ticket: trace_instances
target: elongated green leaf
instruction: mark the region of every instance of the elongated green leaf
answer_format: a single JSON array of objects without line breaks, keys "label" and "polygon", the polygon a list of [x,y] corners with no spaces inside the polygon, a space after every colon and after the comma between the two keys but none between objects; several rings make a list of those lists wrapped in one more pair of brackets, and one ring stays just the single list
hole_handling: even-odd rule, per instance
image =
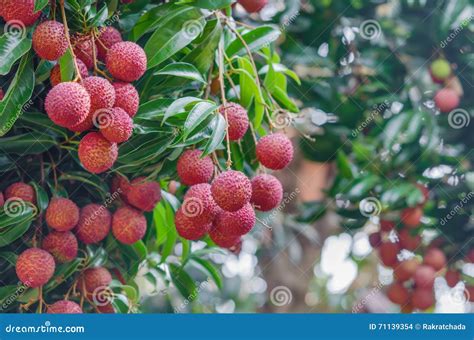
[{"label": "elongated green leaf", "polygon": [[[256,51],[278,39],[278,38],[281,33],[276,27],[268,25],[264,25],[254,29],[246,33],[242,34],[243,39],[250,50],[252,52]],[[247,52],[246,48],[242,41],[237,36],[232,43],[228,46],[226,50],[226,54],[230,57],[236,55],[244,56]]]},{"label": "elongated green leaf", "polygon": [[23,155],[32,154],[38,154],[43,152],[58,144],[55,138],[47,134],[43,133],[33,132],[35,133],[29,133],[12,136],[13,137],[0,138],[0,151],[6,153],[10,153]]},{"label": "elongated green leaf", "polygon": [[222,289],[222,278],[219,272],[215,266],[210,262],[201,258],[197,257],[193,256],[195,257],[192,257],[192,260],[200,265],[212,278],[214,282],[215,282],[219,289]]},{"label": "elongated green leaf", "polygon": [[35,2],[34,11],[35,13],[43,9],[49,2],[49,0],[36,0]]},{"label": "elongated green leaf", "polygon": [[184,78],[196,81],[203,83],[206,83],[206,81],[201,74],[194,65],[186,63],[178,62],[177,63],[173,63],[166,66],[162,69],[154,73],[156,75],[165,75]]},{"label": "elongated green leaf", "polygon": [[211,153],[216,150],[223,141],[225,137],[226,131],[226,127],[227,123],[223,116],[218,113],[210,125],[213,131],[211,136],[205,147],[203,152],[205,156]]},{"label": "elongated green leaf", "polygon": [[[5,75],[9,73],[14,63],[26,53],[30,50],[32,45],[32,41],[26,37],[26,32],[23,31],[24,27],[19,30],[20,31],[15,34],[7,32],[2,36],[0,38],[0,75]],[[11,26],[10,29],[14,29]]]},{"label": "elongated green leaf", "polygon": [[184,139],[188,136],[203,122],[212,114],[217,110],[218,106],[215,104],[207,102],[201,102],[194,106],[194,107],[190,112],[184,124]]},{"label": "elongated green leaf", "polygon": [[233,3],[233,0],[194,0],[194,5],[201,8],[210,9],[222,9],[229,6]]},{"label": "elongated green leaf", "polygon": [[180,98],[175,101],[168,107],[166,111],[163,119],[163,123],[169,118],[171,117],[179,114],[185,112],[185,107],[193,103],[203,101],[199,98],[195,97],[183,97],[185,98]]}]

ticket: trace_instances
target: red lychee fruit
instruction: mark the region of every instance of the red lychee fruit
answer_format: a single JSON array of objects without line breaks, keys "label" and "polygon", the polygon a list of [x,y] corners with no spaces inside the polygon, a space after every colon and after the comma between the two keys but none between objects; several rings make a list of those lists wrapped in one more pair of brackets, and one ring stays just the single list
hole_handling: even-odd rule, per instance
[{"label": "red lychee fruit", "polygon": [[35,248],[30,248],[21,253],[16,262],[16,273],[21,282],[26,286],[34,288],[42,286],[48,282],[53,276],[55,269],[55,262],[53,256],[43,249]]},{"label": "red lychee fruit", "polygon": [[399,263],[394,269],[394,275],[397,281],[402,282],[406,281],[412,278],[416,270],[420,264],[420,262],[415,258],[410,258],[412,259],[405,260]]},{"label": "red lychee fruit", "polygon": [[464,290],[464,295],[467,300],[471,302],[474,302],[474,286],[472,285],[466,285],[466,286]]},{"label": "red lychee fruit", "polygon": [[417,289],[413,292],[411,302],[414,308],[420,309],[421,310],[425,310],[432,306],[435,302],[434,298],[433,293],[431,290],[427,289]]},{"label": "red lychee fruit", "polygon": [[77,257],[78,249],[78,243],[76,237],[70,232],[52,232],[45,237],[42,245],[43,249],[51,253],[58,263],[65,263],[69,262],[73,260]]},{"label": "red lychee fruit", "polygon": [[412,251],[416,249],[420,246],[422,240],[421,235],[416,234],[412,234],[409,229],[404,228],[400,231],[398,235],[400,246],[405,249]]},{"label": "red lychee fruit", "polygon": [[83,86],[89,94],[91,102],[90,110],[91,114],[100,109],[108,108],[112,108],[115,102],[115,90],[111,83],[106,79],[101,77],[95,76],[91,76],[86,78],[81,82]]},{"label": "red lychee fruit", "polygon": [[394,303],[399,305],[403,305],[407,303],[408,302],[410,298],[410,294],[407,288],[406,288],[400,283],[394,283],[388,288],[387,293],[387,297]]},{"label": "red lychee fruit", "polygon": [[145,72],[147,68],[147,58],[143,49],[138,45],[132,42],[126,41],[128,42],[119,42],[113,45],[109,50],[106,57],[106,66],[111,75],[115,78],[127,82],[132,82],[139,79]]},{"label": "red lychee fruit", "polygon": [[88,69],[92,69],[94,66],[94,60],[93,56],[94,50],[94,46],[91,39],[89,38],[78,37],[74,37],[72,42],[73,46],[73,50],[76,57],[82,60]]},{"label": "red lychee fruit", "polygon": [[249,13],[255,13],[259,12],[268,4],[268,0],[238,0],[238,3]]},{"label": "red lychee fruit", "polygon": [[104,305],[97,305],[96,307],[99,311],[100,313],[105,314],[114,314],[116,313],[113,305],[111,304],[113,303],[108,303]]},{"label": "red lychee fruit", "polygon": [[449,63],[444,59],[437,59],[431,64],[430,69],[430,73],[433,79],[436,83],[441,83],[445,80],[448,79],[451,74],[451,67]]},{"label": "red lychee fruit", "polygon": [[236,103],[227,103],[225,106],[223,105],[220,106],[219,111],[225,118],[227,113],[228,128],[229,138],[232,141],[237,141],[243,138],[249,127],[249,123],[248,114],[246,110],[240,105]]},{"label": "red lychee fruit", "polygon": [[97,45],[98,58],[104,61],[106,57],[108,49],[109,49],[116,43],[123,41],[121,34],[117,29],[111,26],[108,26],[100,29],[100,34],[97,41],[96,45]]},{"label": "red lychee fruit", "polygon": [[114,82],[113,85],[115,90],[116,96],[114,107],[119,107],[126,111],[128,115],[132,118],[136,115],[139,107],[139,95],[137,91],[133,85],[129,83],[119,82]]},{"label": "red lychee fruit", "polygon": [[5,191],[5,200],[12,199],[16,198],[36,205],[36,194],[35,189],[31,185],[21,182],[16,182],[7,187]]},{"label": "red lychee fruit", "polygon": [[416,270],[413,277],[417,288],[431,289],[433,286],[436,277],[436,273],[434,269],[432,267],[425,265],[420,265]]},{"label": "red lychee fruit", "polygon": [[112,221],[112,216],[108,209],[105,206],[97,204],[89,204],[80,209],[79,221],[75,230],[75,232],[79,240],[86,244],[93,244],[101,242],[108,234],[110,230]]},{"label": "red lychee fruit", "polygon": [[241,237],[227,234],[227,233],[219,228],[215,227],[214,227],[210,229],[209,235],[212,241],[218,246],[224,248],[230,249],[237,246],[241,241]]},{"label": "red lychee fruit", "polygon": [[111,194],[113,195],[120,194],[120,198],[125,202],[128,203],[126,197],[126,193],[127,193],[130,186],[130,182],[129,181],[126,177],[119,174],[118,174],[114,176],[114,177],[111,184]]},{"label": "red lychee fruit", "polygon": [[461,280],[461,276],[458,270],[448,270],[445,275],[445,279],[447,283],[448,286],[452,288],[456,286],[459,281]]},{"label": "red lychee fruit", "polygon": [[0,7],[0,14],[7,23],[11,21],[20,21],[26,26],[31,26],[38,19],[42,12],[39,11],[35,13],[34,11],[35,1],[33,0],[24,0],[20,1],[16,0],[2,0]]},{"label": "red lychee fruit", "polygon": [[400,250],[400,248],[399,244],[395,243],[382,243],[379,247],[379,255],[383,264],[388,267],[392,267],[396,265],[398,263],[398,259],[397,256]]},{"label": "red lychee fruit", "polygon": [[86,292],[89,299],[96,302],[103,292],[107,290],[112,280],[112,277],[110,273],[106,268],[102,267],[96,267],[87,269],[83,272],[79,281],[79,289]]},{"label": "red lychee fruit", "polygon": [[40,58],[51,61],[58,60],[66,51],[68,47],[68,43],[63,24],[53,20],[45,21],[38,25],[33,33],[32,42],[33,48]]},{"label": "red lychee fruit", "polygon": [[68,231],[72,229],[77,225],[79,218],[79,208],[74,202],[69,199],[60,197],[54,197],[50,202],[46,210],[45,220],[49,227],[58,231]]},{"label": "red lychee fruit", "polygon": [[4,96],[4,92],[2,88],[0,88],[0,101],[3,100]]},{"label": "red lychee fruit", "polygon": [[90,96],[83,86],[74,82],[63,82],[53,87],[48,94],[45,101],[45,109],[50,119],[57,125],[68,128],[83,122],[88,116],[91,104]]},{"label": "red lychee fruit", "polygon": [[210,156],[202,157],[202,151],[198,150],[187,150],[179,157],[177,165],[177,172],[180,179],[182,183],[189,186],[202,183],[207,183],[211,180],[214,170],[214,165]]},{"label": "red lychee fruit", "polygon": [[61,300],[56,302],[49,306],[48,305],[47,314],[82,314],[83,312],[81,307],[76,303],[72,301],[66,300]]},{"label": "red lychee fruit", "polygon": [[382,240],[380,232],[374,232],[369,235],[369,242],[372,248],[378,248],[382,242]]},{"label": "red lychee fruit", "polygon": [[190,217],[184,212],[182,207],[177,210],[175,217],[175,223],[176,229],[179,235],[185,239],[190,240],[197,240],[201,238],[207,234],[210,230],[212,225],[210,223],[206,224],[202,224],[197,222],[191,217]]},{"label": "red lychee fruit", "polygon": [[254,226],[256,221],[255,212],[253,208],[250,204],[246,204],[244,207],[239,210],[234,212],[222,211],[218,214],[214,221],[213,226],[214,229],[221,230],[227,235],[237,236],[241,236],[249,233]]},{"label": "red lychee fruit", "polygon": [[2,192],[0,192],[0,207],[2,207],[4,205],[5,201],[4,196]]},{"label": "red lychee fruit", "polygon": [[410,228],[415,228],[419,226],[421,219],[423,215],[423,210],[422,208],[417,206],[412,208],[407,208],[402,211],[400,216],[402,223],[406,226]]},{"label": "red lychee fruit", "polygon": [[445,267],[446,265],[447,260],[445,255],[440,249],[434,248],[430,248],[426,253],[424,257],[423,263],[426,265],[431,266],[435,271],[439,271]]},{"label": "red lychee fruit", "polygon": [[211,185],[207,183],[202,183],[193,186],[189,189],[184,197],[182,208],[184,214],[198,224],[209,224],[213,221],[220,209],[219,209],[212,196],[211,189]]},{"label": "red lychee fruit", "polygon": [[118,149],[117,144],[109,141],[99,133],[95,132],[90,132],[82,138],[79,145],[78,152],[79,158],[85,169],[92,173],[98,174],[106,171],[112,167],[118,156]]},{"label": "red lychee fruit", "polygon": [[[61,77],[60,65],[58,62],[52,69],[50,73],[50,82],[52,86],[53,87],[62,82]],[[77,65],[79,69],[80,75],[82,78],[86,78],[88,75],[88,70],[86,66],[80,59],[76,59]]]},{"label": "red lychee fruit", "polygon": [[279,133],[273,133],[275,134],[268,135],[260,139],[257,144],[256,151],[257,157],[260,163],[267,168],[274,170],[279,170],[284,168],[292,161],[294,152],[292,143],[288,137],[283,134]]},{"label": "red lychee fruit", "polygon": [[108,109],[103,109],[99,110],[94,113],[94,119],[95,125],[99,127],[100,131],[105,138],[111,142],[117,143],[121,143],[129,140],[132,135],[133,131],[133,122],[129,115],[122,109],[118,107]]},{"label": "red lychee fruit", "polygon": [[472,250],[469,250],[468,255],[466,257],[466,261],[471,262],[469,263],[474,263],[474,249],[470,249]]},{"label": "red lychee fruit", "polygon": [[161,199],[161,188],[158,182],[153,181],[149,181],[144,177],[140,177],[133,180],[130,185],[126,194],[129,204],[143,211],[149,212],[153,210],[157,204]]},{"label": "red lychee fruit", "polygon": [[445,88],[438,91],[435,96],[434,99],[436,105],[440,110],[440,111],[444,113],[448,113],[458,107],[460,100],[459,96],[456,92],[455,90],[449,88]]},{"label": "red lychee fruit", "polygon": [[132,244],[142,239],[146,232],[147,222],[145,217],[142,212],[133,208],[127,206],[123,206],[116,211],[113,215],[112,222],[112,232],[116,239],[122,243],[127,244]]},{"label": "red lychee fruit", "polygon": [[283,198],[283,189],[281,184],[279,180],[273,176],[267,174],[263,174],[257,176],[253,178],[251,182],[252,186],[252,192],[251,203],[255,205],[256,209],[262,211],[268,211],[273,209],[279,206]]},{"label": "red lychee fruit", "polygon": [[224,210],[232,212],[239,210],[244,207],[245,204],[249,203],[252,195],[252,186],[250,180],[242,172],[231,170],[221,173],[213,182],[211,188],[212,195],[218,206]]},{"label": "red lychee fruit", "polygon": [[395,222],[387,220],[381,220],[380,223],[380,230],[384,232],[389,232],[395,228]]}]

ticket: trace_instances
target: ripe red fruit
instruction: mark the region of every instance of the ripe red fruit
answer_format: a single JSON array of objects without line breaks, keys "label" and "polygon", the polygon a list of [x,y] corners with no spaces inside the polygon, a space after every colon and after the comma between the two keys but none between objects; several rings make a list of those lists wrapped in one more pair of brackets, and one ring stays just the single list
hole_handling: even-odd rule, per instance
[{"label": "ripe red fruit", "polygon": [[238,3],[249,13],[255,13],[259,12],[267,5],[268,1],[269,0],[238,0]]},{"label": "ripe red fruit", "polygon": [[433,287],[436,274],[435,270],[431,267],[426,265],[420,265],[416,270],[413,277],[417,288],[431,289]]},{"label": "ripe red fruit", "polygon": [[93,56],[94,50],[94,46],[90,38],[74,37],[72,42],[73,46],[73,50],[76,57],[82,60],[88,69],[92,69],[94,66],[94,61]]},{"label": "ripe red fruit", "polygon": [[404,209],[401,213],[401,220],[404,225],[411,228],[415,228],[419,226],[421,219],[423,215],[423,209],[420,207],[414,207],[412,208],[408,208]]},{"label": "ripe red fruit", "polygon": [[110,303],[108,303],[104,305],[97,305],[96,307],[99,311],[100,313],[105,314],[114,314],[116,313],[114,308],[112,304]]},{"label": "ripe red fruit", "polygon": [[91,103],[90,107],[90,111],[92,114],[96,111],[100,109],[108,108],[112,108],[115,102],[115,90],[111,83],[106,79],[101,77],[95,76],[91,76],[83,79],[82,84],[90,96]]},{"label": "ripe red fruit", "polygon": [[100,60],[105,60],[107,53],[108,49],[109,49],[116,43],[123,41],[121,34],[118,30],[111,26],[108,26],[100,29],[100,34],[96,43],[97,47],[98,56]]},{"label": "ripe red fruit", "polygon": [[257,176],[253,178],[251,182],[252,186],[252,192],[251,203],[255,205],[256,209],[263,211],[268,211],[273,209],[279,206],[283,198],[283,189],[281,184],[279,180],[273,176],[267,174],[263,174]]},{"label": "ripe red fruit", "polygon": [[117,144],[109,141],[99,133],[95,132],[90,132],[82,138],[79,145],[78,152],[79,158],[85,169],[92,173],[98,174],[106,171],[112,167],[118,156],[118,149]]},{"label": "ripe red fruit", "polygon": [[238,246],[241,241],[241,237],[239,236],[232,235],[228,234],[225,230],[221,230],[217,225],[216,227],[212,227],[209,233],[209,235],[212,241],[218,246],[224,248],[230,249],[235,247]]},{"label": "ripe red fruit", "polygon": [[110,273],[106,268],[102,267],[97,267],[95,268],[90,268],[85,270],[82,275],[79,281],[79,289],[85,291],[87,295],[90,300],[94,300],[99,295],[109,286],[112,280],[112,277]]},{"label": "ripe red fruit", "polygon": [[83,312],[81,307],[76,303],[71,301],[65,300],[61,300],[56,302],[49,306],[48,305],[47,314],[82,314]]},{"label": "ripe red fruit", "polygon": [[45,109],[50,119],[57,125],[68,128],[83,122],[88,116],[91,105],[91,102],[89,94],[83,86],[74,82],[63,82],[53,87],[48,94],[45,101]]},{"label": "ripe red fruit", "polygon": [[408,302],[410,298],[410,294],[407,288],[406,288],[400,283],[394,283],[388,288],[387,295],[390,300],[391,301],[396,304],[400,305],[404,305]]},{"label": "ripe red fruit", "polygon": [[474,302],[474,286],[470,285],[466,285],[464,292],[464,294],[467,300],[471,302]]},{"label": "ripe red fruit", "polygon": [[133,131],[133,122],[129,115],[122,109],[118,107],[108,109],[102,109],[95,112],[93,120],[94,120],[95,124],[99,127],[100,131],[105,138],[111,142],[117,143],[121,143],[129,140],[132,135]]},{"label": "ripe red fruit", "polygon": [[273,133],[275,134],[268,135],[264,137],[259,140],[256,147],[256,151],[257,157],[261,164],[267,168],[274,170],[280,170],[284,168],[292,161],[294,152],[292,144],[288,137],[280,133]]},{"label": "ripe red fruit", "polygon": [[[52,69],[50,73],[50,80],[51,84],[53,87],[62,82],[61,77],[60,65],[58,62]],[[76,59],[77,65],[79,69],[80,75],[82,78],[86,78],[88,75],[88,70],[86,66],[80,59]]]},{"label": "ripe red fruit", "polygon": [[416,249],[420,246],[422,240],[421,235],[417,235],[417,234],[412,235],[409,229],[404,228],[400,231],[398,235],[399,241],[401,248],[403,248],[412,251]]},{"label": "ripe red fruit", "polygon": [[2,207],[4,205],[5,201],[4,196],[2,192],[0,192],[0,207]]},{"label": "ripe red fruit", "polygon": [[378,248],[382,242],[382,240],[380,232],[374,232],[369,235],[369,242],[372,248]]},{"label": "ripe red fruit", "polygon": [[394,275],[397,281],[402,282],[406,281],[412,278],[416,270],[420,264],[418,260],[416,258],[412,258],[401,262],[394,268]]},{"label": "ripe red fruit", "polygon": [[385,232],[389,232],[395,228],[395,222],[387,220],[381,220],[380,223],[380,227],[381,231]]},{"label": "ripe red fruit", "polygon": [[435,302],[434,298],[433,293],[431,290],[425,289],[417,289],[413,292],[411,302],[414,308],[420,309],[421,310],[425,310],[432,306]]},{"label": "ripe red fruit", "polygon": [[34,10],[35,0],[24,0],[20,1],[16,0],[2,0],[0,7],[0,14],[3,18],[5,22],[14,21],[20,21],[26,26],[30,26],[35,23],[35,22],[42,13],[39,11],[35,13]]},{"label": "ripe red fruit", "polygon": [[133,206],[143,211],[153,211],[156,205],[161,199],[161,188],[158,182],[153,181],[149,181],[144,177],[140,177],[133,180],[130,185],[126,194],[128,203]]},{"label": "ripe red fruit", "polygon": [[460,100],[459,96],[456,92],[455,90],[449,88],[445,88],[438,91],[435,96],[434,99],[436,105],[440,110],[441,112],[446,113],[447,113],[453,110],[458,107]]},{"label": "ripe red fruit", "polygon": [[116,239],[122,243],[130,245],[142,239],[146,232],[147,222],[145,217],[143,213],[133,208],[127,206],[123,206],[116,211],[113,215],[112,222],[112,232]]},{"label": "ripe red fruit", "polygon": [[72,229],[77,225],[79,218],[79,209],[77,205],[72,201],[66,198],[58,197],[54,197],[50,202],[46,210],[46,214],[45,218],[48,226],[58,231],[68,231]]},{"label": "ripe red fruit", "polygon": [[435,248],[431,248],[425,254],[423,263],[426,265],[430,266],[436,271],[438,271],[442,269],[446,266],[446,262],[447,262],[445,254],[439,249]]},{"label": "ripe red fruit", "polygon": [[452,288],[457,285],[457,283],[461,280],[461,276],[458,270],[448,270],[445,275],[445,279],[446,281],[448,286]]},{"label": "ripe red fruit", "polygon": [[187,215],[183,210],[182,206],[176,213],[175,218],[175,223],[176,229],[179,235],[184,238],[188,240],[198,240],[204,236],[210,231],[211,227],[211,223],[204,224],[200,223]]},{"label": "ripe red fruit", "polygon": [[231,170],[221,173],[213,182],[211,188],[212,195],[218,206],[224,210],[232,212],[239,210],[250,201],[252,194],[252,186],[250,181],[242,172]]},{"label": "ripe red fruit", "polygon": [[246,110],[240,105],[236,103],[227,103],[225,106],[223,105],[220,106],[219,111],[225,118],[227,113],[228,126],[229,138],[232,141],[237,141],[243,138],[249,127],[249,123],[248,114]]},{"label": "ripe red fruit", "polygon": [[30,248],[21,253],[16,262],[16,273],[21,282],[26,286],[34,288],[42,286],[48,282],[54,274],[55,268],[55,264],[53,256],[46,251],[38,248]]},{"label": "ripe red fruit", "polygon": [[128,115],[132,118],[136,115],[139,107],[139,95],[137,91],[133,85],[129,83],[115,82],[111,85],[113,85],[116,94],[115,99],[114,107],[119,107],[126,111]]},{"label": "ripe red fruit", "polygon": [[471,262],[469,263],[474,263],[474,249],[471,249],[468,253],[468,255],[466,257],[466,261]]},{"label": "ripe red fruit", "polygon": [[392,267],[398,263],[398,259],[397,256],[400,250],[399,244],[395,243],[382,243],[379,247],[379,255],[383,264],[388,267]]},{"label": "ripe red fruit", "polygon": [[193,186],[189,189],[184,197],[182,208],[184,214],[198,224],[209,224],[213,221],[220,209],[219,209],[212,196],[211,189],[211,185],[207,183],[202,183]]},{"label": "ripe red fruit", "polygon": [[214,165],[211,158],[208,156],[202,158],[202,151],[198,150],[187,150],[179,157],[177,165],[177,172],[180,179],[182,183],[189,186],[202,183],[207,183],[211,180],[214,170]]},{"label": "ripe red fruit", "polygon": [[0,101],[3,100],[4,96],[4,92],[2,88],[0,88]]},{"label": "ripe red fruit", "polygon": [[127,82],[132,82],[139,79],[145,72],[147,67],[147,58],[143,49],[138,45],[132,42],[119,42],[113,45],[109,50],[106,57],[106,66],[111,75],[115,78]]},{"label": "ripe red fruit", "polygon": [[219,230],[223,230],[226,234],[234,236],[241,236],[249,233],[254,226],[256,222],[256,218],[255,213],[253,208],[250,204],[246,204],[243,208],[235,212],[221,211],[217,216],[213,224],[213,228]]},{"label": "ripe red fruit", "polygon": [[111,185],[111,192],[112,196],[116,195],[116,193],[120,194],[120,198],[125,202],[127,203],[126,194],[127,193],[130,186],[130,182],[129,181],[126,177],[119,174],[117,174],[113,179]]},{"label": "ripe red fruit", "polygon": [[63,24],[53,20],[45,21],[37,26],[33,34],[32,41],[33,48],[40,58],[52,61],[59,59],[66,51],[68,47],[68,43]]},{"label": "ripe red fruit", "polygon": [[79,240],[86,244],[94,244],[102,241],[108,234],[110,230],[112,221],[112,216],[108,209],[101,205],[97,204],[88,204],[81,209],[79,219],[75,232]]},{"label": "ripe red fruit", "polygon": [[42,248],[52,254],[55,259],[59,263],[66,263],[71,261],[77,257],[78,249],[78,243],[76,237],[70,232],[58,232],[54,231],[47,235],[43,241]]},{"label": "ripe red fruit", "polygon": [[35,190],[32,186],[22,182],[16,182],[7,187],[5,191],[5,200],[16,198],[20,199],[26,202],[29,202],[33,204],[36,204],[36,195]]}]

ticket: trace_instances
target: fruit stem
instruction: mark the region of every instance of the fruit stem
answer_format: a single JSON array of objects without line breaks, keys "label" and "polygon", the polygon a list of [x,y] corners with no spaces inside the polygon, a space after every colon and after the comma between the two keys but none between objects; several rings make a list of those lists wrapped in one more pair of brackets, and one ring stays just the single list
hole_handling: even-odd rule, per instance
[{"label": "fruit stem", "polygon": [[38,313],[41,314],[42,314],[43,304],[43,286],[40,286],[38,289],[38,299],[39,303],[38,308]]},{"label": "fruit stem", "polygon": [[221,95],[222,103],[224,110],[224,114],[226,122],[226,133],[227,155],[227,160],[226,165],[227,169],[230,169],[232,164],[230,145],[229,127],[228,120],[227,105],[227,101],[225,96],[224,73],[224,58],[223,43],[222,39],[219,44],[218,50],[219,58],[218,56],[219,64],[219,80],[221,91]]},{"label": "fruit stem", "polygon": [[76,72],[76,76],[74,80],[82,81],[82,78],[74,51],[71,42],[68,24],[67,25],[67,20],[65,10],[64,0],[59,0],[59,3],[64,27],[67,41],[69,47],[72,55]]},{"label": "fruit stem", "polygon": [[212,76],[213,71],[214,67],[214,63],[211,63],[211,65],[208,73],[207,84],[205,91],[205,95],[204,98],[206,101],[209,97],[211,92]]}]

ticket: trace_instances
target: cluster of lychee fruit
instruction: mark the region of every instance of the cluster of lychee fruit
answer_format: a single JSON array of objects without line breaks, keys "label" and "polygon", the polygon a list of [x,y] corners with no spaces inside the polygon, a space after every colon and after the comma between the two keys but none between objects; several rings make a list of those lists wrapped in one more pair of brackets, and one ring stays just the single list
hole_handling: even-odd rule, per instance
[{"label": "cluster of lychee fruit", "polygon": [[237,3],[238,3],[249,13],[257,13],[261,11],[268,3],[268,0],[238,0]]},{"label": "cluster of lychee fruit", "polygon": [[436,105],[442,113],[448,113],[455,109],[459,106],[460,100],[460,93],[454,88],[452,80],[453,74],[451,66],[446,59],[441,58],[434,61],[431,65],[429,71],[433,82],[437,84],[441,84],[443,88],[437,91],[434,97],[434,101]]}]

